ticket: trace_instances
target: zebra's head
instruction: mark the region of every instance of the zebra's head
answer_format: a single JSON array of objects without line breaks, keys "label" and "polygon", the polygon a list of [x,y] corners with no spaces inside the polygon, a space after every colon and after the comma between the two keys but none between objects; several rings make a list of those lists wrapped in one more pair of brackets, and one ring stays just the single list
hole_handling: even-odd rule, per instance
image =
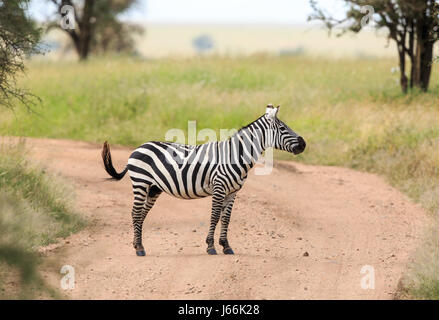
[{"label": "zebra's head", "polygon": [[283,150],[297,155],[301,153],[305,150],[306,144],[304,139],[287,126],[284,122],[277,118],[277,116],[280,106],[274,108],[271,104],[267,106],[265,116],[269,126],[270,132],[268,139],[268,143],[270,147],[274,147],[276,149]]}]

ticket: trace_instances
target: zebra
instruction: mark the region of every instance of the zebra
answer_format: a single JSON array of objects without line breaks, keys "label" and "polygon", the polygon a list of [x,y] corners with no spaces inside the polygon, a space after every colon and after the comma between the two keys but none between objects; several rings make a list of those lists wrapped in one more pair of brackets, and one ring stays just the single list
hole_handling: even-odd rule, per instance
[{"label": "zebra", "polygon": [[136,251],[137,256],[145,256],[145,250],[142,241],[142,228],[144,220],[159,196],[164,192],[172,196],[183,199],[194,199],[212,196],[212,205],[209,231],[206,240],[208,255],[217,255],[214,243],[214,235],[217,224],[221,219],[221,228],[219,243],[223,248],[223,254],[235,254],[226,238],[233,205],[238,191],[242,188],[249,171],[255,164],[266,148],[272,147],[295,154],[299,154],[303,152],[306,146],[305,140],[291,129],[277,117],[280,105],[276,108],[269,104],[266,108],[266,112],[256,120],[242,128],[225,141],[216,141],[194,146],[169,142],[151,141],[144,144],[133,151],[124,170],[118,174],[112,163],[109,144],[105,142],[103,146],[102,156],[106,172],[110,175],[110,179],[121,180],[128,171],[131,180],[134,196],[132,211],[132,220],[134,232],[133,246]]}]

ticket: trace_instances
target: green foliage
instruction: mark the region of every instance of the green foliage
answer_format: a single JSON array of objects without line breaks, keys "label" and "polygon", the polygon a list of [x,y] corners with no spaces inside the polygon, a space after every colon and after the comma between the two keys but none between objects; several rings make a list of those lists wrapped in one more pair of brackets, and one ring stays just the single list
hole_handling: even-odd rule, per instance
[{"label": "green foliage", "polygon": [[95,4],[94,13],[96,20],[94,31],[94,36],[91,43],[92,52],[97,53],[122,52],[134,52],[134,44],[133,35],[138,34],[142,34],[144,30],[141,26],[133,24],[121,22],[119,18],[120,15],[125,13],[139,4],[137,0],[126,0],[108,1],[97,0]]},{"label": "green foliage", "polygon": [[[407,92],[409,87],[420,89],[424,91],[428,90],[433,59],[434,44],[439,38],[439,1],[433,0],[344,0],[345,5],[348,9],[344,18],[336,18],[321,8],[316,0],[309,0],[314,13],[309,16],[308,20],[321,20],[330,32],[334,29],[340,30],[339,36],[348,31],[359,32],[368,25],[373,26],[377,29],[385,28],[388,33],[388,38],[395,41],[397,45],[401,78],[400,83],[403,92]],[[406,75],[406,62],[408,58],[412,66],[410,70],[410,80]]]},{"label": "green foliage", "polygon": [[[56,293],[45,285],[38,272],[40,260],[35,251],[37,247],[56,242],[58,237],[65,237],[78,230],[84,225],[84,221],[76,214],[72,210],[66,196],[67,192],[61,183],[43,170],[30,163],[23,154],[25,150],[22,144],[10,146],[0,146],[0,280],[0,297],[9,298],[32,298],[37,291],[45,292],[50,296],[56,296]],[[3,279],[12,279],[14,283],[18,283],[18,287],[12,287],[3,282]]]},{"label": "green foliage", "polygon": [[24,71],[24,60],[25,56],[38,51],[37,45],[40,37],[40,31],[25,13],[29,0],[5,0],[0,2],[0,105],[10,107],[12,106],[12,99],[17,99],[28,106],[35,102],[33,95],[26,91],[15,86],[17,74]]},{"label": "green foliage", "polygon": [[[438,229],[439,223],[438,218],[436,215],[427,231],[426,240],[423,245],[423,246],[416,254],[414,261],[410,265],[410,273],[402,279],[402,283],[401,298],[413,298],[422,299],[439,300],[439,228]],[[438,188],[436,184],[435,188]]]},{"label": "green foliage", "polygon": [[[134,44],[133,35],[143,33],[143,28],[139,25],[122,22],[119,16],[129,11],[129,9],[139,4],[137,0],[86,0],[82,1],[60,0],[51,0],[50,2],[56,6],[56,12],[54,20],[47,22],[47,30],[54,28],[58,28],[66,32],[69,36],[81,60],[87,59],[89,53],[98,53],[121,52],[130,53],[134,53]],[[74,10],[75,23],[76,27],[72,29],[65,29],[61,28],[59,21],[62,15],[62,8],[67,5],[72,6]]]}]

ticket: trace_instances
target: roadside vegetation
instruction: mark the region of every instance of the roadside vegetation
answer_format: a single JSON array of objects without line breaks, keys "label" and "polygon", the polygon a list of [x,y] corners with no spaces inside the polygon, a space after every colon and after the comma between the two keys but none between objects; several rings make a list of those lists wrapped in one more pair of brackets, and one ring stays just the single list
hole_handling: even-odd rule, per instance
[{"label": "roadside vegetation", "polygon": [[25,148],[23,143],[0,145],[0,299],[51,297],[58,297],[57,292],[46,284],[40,274],[40,266],[41,260],[37,252],[38,247],[57,242],[58,238],[65,237],[78,230],[84,225],[84,221],[78,214],[73,211],[66,189],[60,180],[56,177],[30,162],[25,154]]},{"label": "roadside vegetation", "polygon": [[[307,140],[307,151],[296,157],[283,153],[276,153],[277,159],[287,159],[313,164],[345,166],[382,175],[393,185],[419,203],[435,217],[439,212],[439,75],[434,68],[428,93],[414,90],[408,94],[401,93],[397,59],[348,59],[336,60],[301,57],[276,57],[257,55],[246,58],[165,59],[153,61],[130,58],[91,59],[87,63],[65,62],[31,62],[27,76],[21,79],[20,85],[31,89],[44,102],[31,113],[17,108],[14,114],[7,110],[0,110],[0,134],[8,135],[74,139],[98,142],[109,141],[120,145],[135,146],[149,140],[163,140],[167,131],[173,128],[187,130],[188,120],[196,120],[198,129],[238,128],[247,124],[262,114],[267,103],[281,104],[280,117]],[[439,298],[439,236],[429,237],[414,266],[406,286],[412,296],[419,298]],[[52,220],[65,209],[56,209]]]}]

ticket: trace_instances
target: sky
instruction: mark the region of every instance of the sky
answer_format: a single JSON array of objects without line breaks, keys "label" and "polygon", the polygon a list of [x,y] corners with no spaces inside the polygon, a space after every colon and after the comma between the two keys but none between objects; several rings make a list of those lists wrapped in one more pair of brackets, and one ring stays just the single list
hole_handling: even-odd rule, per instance
[{"label": "sky", "polygon": [[[204,24],[208,23],[213,24],[285,24],[302,25],[307,22],[307,18],[311,11],[309,0],[139,0],[138,4],[122,17],[125,20],[147,23],[177,23]],[[31,15],[39,20],[44,20],[45,16],[51,11],[47,1],[43,0],[33,0],[30,7]],[[343,1],[339,0],[320,0],[319,3],[334,13],[339,13],[344,11],[342,5]]]}]

